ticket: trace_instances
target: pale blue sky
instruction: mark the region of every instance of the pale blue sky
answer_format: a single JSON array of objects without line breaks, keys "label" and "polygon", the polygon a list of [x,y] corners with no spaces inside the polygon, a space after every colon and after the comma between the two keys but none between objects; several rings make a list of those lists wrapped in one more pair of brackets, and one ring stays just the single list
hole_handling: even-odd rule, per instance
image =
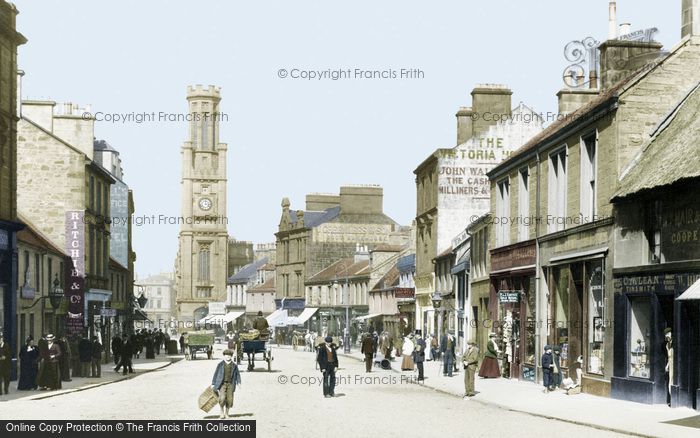
[{"label": "pale blue sky", "polygon": [[[282,197],[289,197],[293,208],[302,208],[307,192],[337,192],[339,185],[372,183],[384,186],[386,213],[402,224],[409,224],[416,211],[413,169],[437,147],[454,147],[456,136],[454,114],[459,106],[470,105],[469,91],[478,83],[505,83],[514,91],[513,104],[523,101],[539,112],[556,111],[556,93],[562,86],[561,74],[567,64],[562,51],[567,42],[592,36],[601,41],[607,36],[608,1],[536,0],[441,1],[437,2],[399,0],[338,2],[273,0],[261,2],[223,1],[174,1],[14,0],[19,10],[18,29],[30,41],[19,49],[19,67],[25,71],[22,96],[90,104],[95,113],[157,112],[181,113],[186,111],[185,91],[188,84],[214,84],[222,87],[221,110],[230,117],[221,127],[221,141],[229,144],[228,199],[229,233],[237,238],[261,243],[274,241]],[[136,216],[165,215],[180,215],[180,147],[187,134],[185,123],[97,123],[94,134],[121,151],[126,181],[134,191]],[[657,38],[668,49],[680,39],[680,1],[622,0],[618,2],[618,23],[630,21],[633,29],[659,27]],[[147,225],[133,229],[139,276],[172,269],[177,248],[178,226]],[[424,79],[313,81],[277,77],[279,69],[363,68],[372,70],[418,68],[424,71]]]}]

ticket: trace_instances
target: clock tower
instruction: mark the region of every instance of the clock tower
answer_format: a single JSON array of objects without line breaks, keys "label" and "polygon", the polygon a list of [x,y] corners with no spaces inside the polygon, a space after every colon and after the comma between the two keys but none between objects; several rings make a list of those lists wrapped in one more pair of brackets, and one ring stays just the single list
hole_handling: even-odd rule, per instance
[{"label": "clock tower", "polygon": [[189,126],[187,139],[182,146],[182,168],[181,189],[182,211],[180,219],[179,246],[176,264],[176,311],[178,322],[197,321],[208,313],[208,302],[225,302],[226,294],[228,235],[226,209],[226,167],[227,145],[219,142],[219,123],[222,117],[219,111],[220,89],[211,85],[207,88],[198,85],[188,87],[187,98],[189,107],[187,121]]}]

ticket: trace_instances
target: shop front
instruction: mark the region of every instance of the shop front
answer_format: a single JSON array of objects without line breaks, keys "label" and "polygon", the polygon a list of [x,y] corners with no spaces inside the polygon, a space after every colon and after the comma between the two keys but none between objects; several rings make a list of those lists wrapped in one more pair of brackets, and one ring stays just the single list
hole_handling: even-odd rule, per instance
[{"label": "shop front", "polygon": [[700,390],[700,315],[698,305],[700,298],[700,270],[689,272],[628,272],[615,274],[615,340],[616,346],[612,384],[612,397],[650,404],[666,404],[697,409]]},{"label": "shop front", "polygon": [[535,318],[535,269],[536,257],[534,241],[529,241],[496,249],[491,251],[491,296],[489,301],[494,308],[492,313],[497,316],[491,325],[491,330],[499,335],[502,350],[504,354],[502,364],[502,376],[535,382],[535,340],[537,324]]},{"label": "shop front", "polygon": [[611,355],[613,351],[606,351],[606,330],[612,325],[606,304],[606,294],[605,281],[607,246],[551,257],[544,270],[548,287],[549,298],[547,324],[547,344],[560,349],[562,376],[577,380],[577,369],[581,370],[582,391],[602,396],[610,396],[610,384],[606,379],[606,353]]}]

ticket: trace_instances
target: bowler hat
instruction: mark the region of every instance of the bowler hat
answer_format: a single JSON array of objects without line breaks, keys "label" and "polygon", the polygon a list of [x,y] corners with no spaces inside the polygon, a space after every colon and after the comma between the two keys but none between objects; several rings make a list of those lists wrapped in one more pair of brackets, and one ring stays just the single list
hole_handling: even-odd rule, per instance
[{"label": "bowler hat", "polygon": [[55,338],[53,334],[48,334],[46,337],[46,339],[47,341],[54,340],[54,338]]},{"label": "bowler hat", "polygon": [[325,336],[325,342],[327,343],[331,343],[333,339],[332,338],[331,336],[327,336],[326,338]]},{"label": "bowler hat", "polygon": [[223,355],[233,356],[233,351],[230,349],[226,349],[223,351]]},{"label": "bowler hat", "polygon": [[668,327],[664,329],[664,335],[666,335],[672,332],[672,328]]}]

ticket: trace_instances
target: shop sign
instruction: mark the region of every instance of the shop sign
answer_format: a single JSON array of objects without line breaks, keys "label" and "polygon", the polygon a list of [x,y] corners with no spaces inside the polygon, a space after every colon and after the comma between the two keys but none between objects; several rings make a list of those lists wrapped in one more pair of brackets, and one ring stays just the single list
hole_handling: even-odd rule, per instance
[{"label": "shop sign", "polygon": [[523,366],[522,369],[522,376],[523,380],[535,382],[535,372],[536,371],[534,367],[527,366]]},{"label": "shop sign", "polygon": [[646,275],[631,276],[619,277],[614,279],[614,288],[616,293],[660,293],[679,294],[683,292],[700,278],[700,274],[680,273],[682,274],[668,274]]},{"label": "shop sign", "polygon": [[514,248],[508,250],[491,253],[491,261],[492,271],[497,271],[514,268],[534,265],[536,262],[535,245],[529,244],[528,245]]},{"label": "shop sign", "polygon": [[103,317],[116,317],[117,315],[117,309],[111,308],[104,308],[100,309],[100,315]]},{"label": "shop sign", "polygon": [[520,300],[520,295],[521,291],[509,290],[498,290],[499,303],[518,303]]},{"label": "shop sign", "polygon": [[411,299],[415,298],[415,289],[413,288],[396,288],[394,291],[395,298],[400,299]]},{"label": "shop sign", "polygon": [[64,291],[65,296],[68,301],[68,309],[66,327],[69,335],[80,334],[82,333],[85,320],[84,313],[84,285],[85,263],[85,232],[84,211],[66,211],[65,218],[66,251],[70,255],[71,263],[66,264],[66,286]]}]

